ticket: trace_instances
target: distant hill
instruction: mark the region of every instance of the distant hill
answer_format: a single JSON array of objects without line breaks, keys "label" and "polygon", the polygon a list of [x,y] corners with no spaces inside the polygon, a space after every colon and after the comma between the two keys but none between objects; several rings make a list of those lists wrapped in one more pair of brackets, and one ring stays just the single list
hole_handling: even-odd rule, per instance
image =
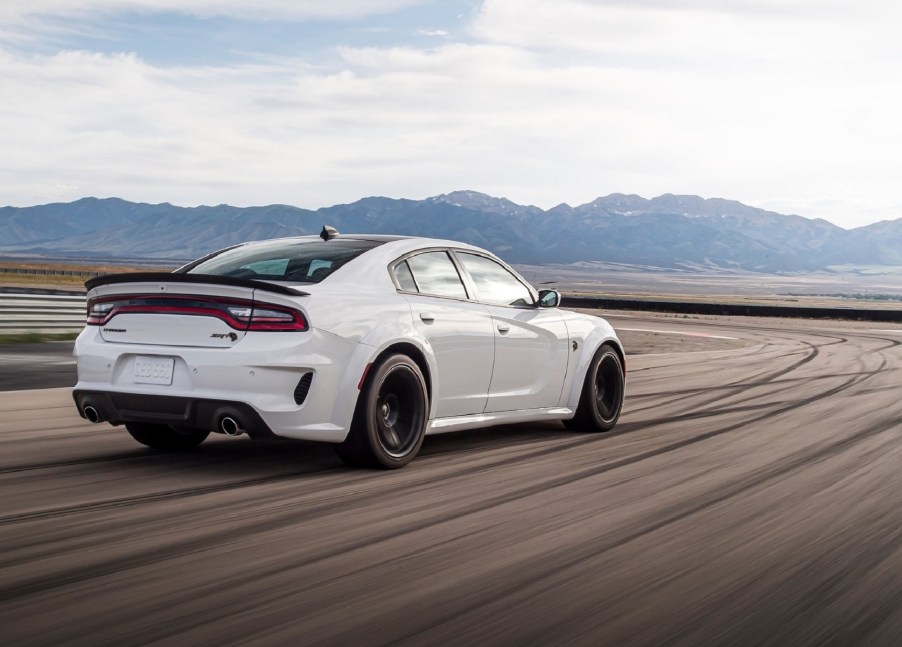
[{"label": "distant hill", "polygon": [[635,195],[613,194],[576,207],[563,204],[546,210],[471,191],[460,191],[420,200],[373,197],[313,211],[285,205],[242,208],[225,205],[184,208],[165,203],[157,205],[134,203],[115,198],[85,198],[74,202],[22,208],[0,207],[0,254],[39,254],[58,257],[190,259],[240,241],[318,233],[324,223],[348,233],[391,233],[456,239],[488,248],[512,263],[557,264],[597,261],[678,269],[722,269],[772,273],[825,270],[831,267],[902,266],[902,218],[847,231],[824,220],[769,212],[733,201],[667,194],[649,200]]}]

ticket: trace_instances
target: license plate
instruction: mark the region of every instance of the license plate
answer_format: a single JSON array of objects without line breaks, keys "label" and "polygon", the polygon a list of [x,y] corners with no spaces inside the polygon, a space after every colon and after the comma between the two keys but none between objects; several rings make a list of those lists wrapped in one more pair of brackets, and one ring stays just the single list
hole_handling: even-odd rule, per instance
[{"label": "license plate", "polygon": [[144,356],[137,356],[135,360],[134,371],[134,382],[145,384],[171,385],[172,381],[174,362],[173,358],[152,357]]}]

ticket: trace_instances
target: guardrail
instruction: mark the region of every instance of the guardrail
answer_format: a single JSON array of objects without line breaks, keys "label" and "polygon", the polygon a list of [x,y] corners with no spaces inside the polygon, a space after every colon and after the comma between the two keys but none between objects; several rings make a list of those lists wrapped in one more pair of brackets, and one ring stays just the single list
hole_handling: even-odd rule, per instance
[{"label": "guardrail", "polygon": [[54,333],[77,332],[84,328],[86,313],[85,295],[36,294],[18,293],[1,293],[0,298],[0,334],[6,334],[26,332]]},{"label": "guardrail", "polygon": [[[841,319],[898,323],[902,321],[902,310],[882,310],[733,305],[611,299],[564,296],[562,306],[618,310],[622,309],[730,316],[758,316]],[[79,332],[85,326],[85,295],[76,294],[0,293],[0,334],[31,332]]]},{"label": "guardrail", "polygon": [[902,322],[902,309],[838,308],[747,304],[731,304],[604,298],[573,296],[562,297],[562,307],[567,308],[589,308],[607,310],[628,310],[721,316],[781,317],[811,319],[828,319],[898,323]]}]

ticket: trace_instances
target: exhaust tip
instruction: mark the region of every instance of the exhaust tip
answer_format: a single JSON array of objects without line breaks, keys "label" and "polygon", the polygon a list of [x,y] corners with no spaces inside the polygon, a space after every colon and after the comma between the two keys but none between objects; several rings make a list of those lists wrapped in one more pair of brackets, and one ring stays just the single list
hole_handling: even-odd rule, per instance
[{"label": "exhaust tip", "polygon": [[99,413],[95,407],[91,405],[86,405],[83,409],[83,414],[85,418],[89,421],[93,423],[97,423],[101,422],[101,417]]},{"label": "exhaust tip", "polygon": [[238,421],[230,416],[224,416],[220,422],[220,428],[222,432],[229,436],[237,436],[242,435],[245,431]]}]

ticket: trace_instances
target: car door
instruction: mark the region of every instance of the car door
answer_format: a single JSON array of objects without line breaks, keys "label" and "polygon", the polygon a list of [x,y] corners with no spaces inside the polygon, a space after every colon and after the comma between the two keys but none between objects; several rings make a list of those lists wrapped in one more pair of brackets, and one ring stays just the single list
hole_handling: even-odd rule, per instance
[{"label": "car door", "polygon": [[434,414],[436,418],[468,415],[482,413],[486,405],[494,360],[494,329],[492,317],[483,305],[471,301],[457,269],[446,250],[431,250],[408,256],[395,263],[392,269],[396,283],[410,304],[415,327],[429,343],[433,352],[438,373],[433,382]]},{"label": "car door", "polygon": [[563,317],[555,308],[542,308],[535,306],[533,293],[516,275],[496,260],[480,254],[456,250],[454,254],[469,277],[476,292],[477,299],[492,315],[495,337],[494,367],[485,412],[495,412],[554,407],[559,405],[570,353],[569,336]]}]

